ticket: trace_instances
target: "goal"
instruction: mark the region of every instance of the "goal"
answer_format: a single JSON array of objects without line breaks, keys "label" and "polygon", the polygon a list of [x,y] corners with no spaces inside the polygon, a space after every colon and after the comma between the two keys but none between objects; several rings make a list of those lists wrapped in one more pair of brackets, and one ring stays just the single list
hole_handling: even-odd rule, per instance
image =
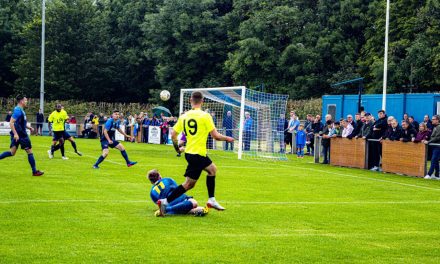
[{"label": "goal", "polygon": [[203,110],[211,114],[217,129],[222,134],[233,137],[235,141],[234,143],[218,142],[213,139],[209,135],[207,143],[208,151],[214,150],[219,151],[233,151],[237,153],[238,159],[246,158],[265,159],[286,160],[284,137],[284,127],[281,123],[280,118],[285,117],[288,95],[270,94],[249,89],[243,86],[236,87],[202,88],[181,89],[180,96],[180,115],[191,109],[190,98],[192,92],[197,91],[201,92],[204,97]]}]

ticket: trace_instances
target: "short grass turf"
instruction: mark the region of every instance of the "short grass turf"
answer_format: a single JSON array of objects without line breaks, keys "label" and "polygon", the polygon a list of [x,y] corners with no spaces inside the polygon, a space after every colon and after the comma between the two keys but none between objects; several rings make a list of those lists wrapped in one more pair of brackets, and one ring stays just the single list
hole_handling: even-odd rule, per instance
[{"label": "short grass turf", "polygon": [[[47,153],[51,139],[47,137],[31,137],[38,168],[45,171],[44,177],[32,177],[25,153],[20,149],[16,156],[0,161],[0,263],[255,263],[440,263],[440,182],[395,175],[313,164],[311,157],[300,160],[291,156],[287,162],[238,161],[234,154],[213,150],[210,155],[219,168],[216,184],[216,198],[228,209],[222,212],[212,211],[204,218],[188,216],[157,218],[153,215],[157,208],[149,199],[150,185],[144,176],[151,168],[158,168],[164,176],[172,177],[182,183],[186,160],[177,157],[170,146],[124,143],[130,158],[139,164],[127,169],[118,150],[112,150],[100,170],[93,170],[92,165],[100,154],[99,140],[77,140],[79,150],[85,153],[83,157],[76,156],[68,142],[66,148],[69,160],[62,160],[58,151],[54,159],[48,160]],[[204,174],[195,188],[188,193],[204,205],[207,199]],[[0,140],[0,149],[8,150],[10,137],[3,136]]]}]

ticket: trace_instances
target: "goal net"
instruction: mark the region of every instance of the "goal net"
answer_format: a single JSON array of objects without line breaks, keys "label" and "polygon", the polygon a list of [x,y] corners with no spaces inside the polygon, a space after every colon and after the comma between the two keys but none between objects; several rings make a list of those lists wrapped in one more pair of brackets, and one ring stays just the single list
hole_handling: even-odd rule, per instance
[{"label": "goal net", "polygon": [[181,89],[180,98],[180,114],[181,114],[191,109],[190,100],[192,92],[199,91],[203,94],[204,98],[203,111],[210,113],[213,118],[217,130],[224,135],[230,136],[235,139],[234,143],[219,142],[213,139],[209,135],[207,145],[208,151],[212,150],[225,151],[233,151],[237,153],[239,159],[246,158],[286,160],[284,137],[284,126],[280,118],[285,116],[288,96],[284,95],[265,93],[248,89],[245,87],[223,87],[221,88],[205,88]]}]

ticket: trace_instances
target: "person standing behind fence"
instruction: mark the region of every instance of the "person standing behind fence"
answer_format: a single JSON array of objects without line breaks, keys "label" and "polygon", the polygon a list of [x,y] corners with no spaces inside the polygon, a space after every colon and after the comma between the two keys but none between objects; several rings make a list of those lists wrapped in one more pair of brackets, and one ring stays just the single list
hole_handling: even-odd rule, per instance
[{"label": "person standing behind fence", "polygon": [[345,138],[349,137],[352,133],[354,129],[350,122],[346,121],[348,120],[343,120],[342,123],[343,128],[341,136],[344,138]]},{"label": "person standing behind fence", "polygon": [[5,122],[10,122],[10,120],[12,116],[12,111],[9,111],[5,119]]},{"label": "person standing behind fence", "polygon": [[425,115],[424,118],[423,123],[426,124],[427,129],[431,130],[431,131],[433,130],[433,126],[431,121],[429,117],[429,115]]},{"label": "person standing behind fence", "polygon": [[245,118],[243,126],[244,130],[243,137],[243,150],[246,151],[250,151],[251,140],[252,138],[252,134],[253,120],[249,112],[245,112]]},{"label": "person standing behind fence", "polygon": [[393,141],[399,141],[402,136],[403,132],[396,119],[394,117],[391,121],[391,127],[387,129],[387,130],[382,139],[385,139]]},{"label": "person standing behind fence", "polygon": [[370,132],[373,125],[373,121],[371,119],[371,114],[366,112],[362,120],[363,124],[361,129],[359,133],[356,137],[357,138],[361,138],[366,139]]},{"label": "person standing behind fence", "polygon": [[326,123],[326,125],[321,133],[322,137],[322,141],[321,142],[323,148],[322,153],[323,151],[324,161],[321,163],[324,164],[329,164],[330,156],[329,158],[330,148],[330,143],[331,135],[333,132],[333,123],[331,120],[327,120]]},{"label": "person standing behind fence", "polygon": [[294,111],[291,111],[291,118],[289,122],[288,132],[291,134],[289,135],[292,139],[291,140],[291,153],[293,154],[294,149],[294,145],[296,148],[296,142],[294,142],[296,133],[298,130],[300,123],[300,122]]},{"label": "person standing behind fence", "polygon": [[426,124],[424,123],[420,123],[419,128],[419,130],[417,134],[415,140],[414,138],[413,142],[417,143],[421,142],[425,140],[429,140],[431,135],[431,131],[428,129]]},{"label": "person standing behind fence", "polygon": [[105,114],[101,113],[99,115],[98,124],[99,122],[98,127],[98,131],[100,138],[102,135],[103,127],[105,124],[106,120],[104,119],[104,115]]},{"label": "person standing behind fence", "polygon": [[149,126],[151,123],[151,118],[150,118],[147,116],[146,115],[142,123],[143,131],[143,142],[148,143],[148,136],[149,130]]},{"label": "person standing behind fence", "polygon": [[380,163],[382,152],[382,146],[379,141],[383,136],[386,131],[388,126],[387,121],[387,116],[384,110],[380,110],[378,113],[378,120],[375,121],[369,134],[366,139],[372,139],[376,141],[369,142],[369,167],[373,171],[380,171]]},{"label": "person standing behind fence", "polygon": [[361,115],[360,113],[356,113],[355,118],[355,126],[352,127],[354,128],[350,135],[347,136],[347,138],[351,139],[356,136],[358,135],[362,128],[364,123],[363,123],[361,119]]},{"label": "person standing behind fence", "polygon": [[[435,179],[439,180],[440,179],[439,174],[439,170],[440,150],[440,146],[431,146],[433,151],[432,154],[431,163],[430,168],[427,175],[423,178],[428,179]],[[440,116],[435,114],[432,118],[433,131],[430,140],[424,140],[423,143],[428,145],[429,144],[440,144],[440,131],[439,120]],[[433,175],[434,173],[435,171],[435,175]]]},{"label": "person standing behind fence", "polygon": [[306,155],[309,155],[314,152],[310,145],[311,143],[311,138],[315,137],[314,136],[312,127],[313,121],[313,117],[311,114],[307,114],[306,121],[304,124],[304,128],[306,135],[306,145],[307,151]]},{"label": "person standing behind fence", "polygon": [[36,122],[37,120],[36,128],[37,128],[36,133],[37,137],[38,135],[42,136],[42,128],[44,121],[44,114],[43,114],[41,109],[39,109],[39,111],[36,115]]},{"label": "person standing behind fence", "polygon": [[306,141],[306,134],[304,130],[304,127],[301,123],[296,134],[296,143],[297,157],[299,158],[303,158],[304,156],[304,149]]},{"label": "person standing behind fence", "polygon": [[417,131],[412,127],[408,121],[403,120],[402,123],[402,135],[400,139],[400,141],[405,142],[410,142],[414,141],[417,135]]},{"label": "person standing behind fence", "polygon": [[[226,117],[223,120],[223,128],[225,131],[225,135],[229,137],[233,137],[233,120],[232,113],[231,111],[227,111]],[[226,150],[226,151],[230,149],[232,151],[233,151],[233,146],[234,148],[233,142],[229,142],[225,141],[224,149]],[[229,147],[230,145],[230,148]]]}]

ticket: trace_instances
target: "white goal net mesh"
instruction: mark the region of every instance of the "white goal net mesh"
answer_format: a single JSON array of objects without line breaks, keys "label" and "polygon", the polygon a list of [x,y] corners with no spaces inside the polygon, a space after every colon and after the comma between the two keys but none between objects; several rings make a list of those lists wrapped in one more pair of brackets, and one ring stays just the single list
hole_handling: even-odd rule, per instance
[{"label": "white goal net mesh", "polygon": [[286,116],[287,95],[270,94],[248,89],[244,87],[222,87],[224,88],[186,89],[181,90],[180,114],[191,109],[190,98],[193,91],[199,91],[203,94],[204,98],[203,110],[210,113],[213,117],[214,123],[218,131],[224,135],[230,136],[236,139],[234,143],[220,142],[213,140],[209,135],[207,145],[208,151],[212,150],[225,151],[233,151],[237,153],[239,158],[246,158],[286,160],[284,137],[285,133],[284,122],[281,118]]}]

